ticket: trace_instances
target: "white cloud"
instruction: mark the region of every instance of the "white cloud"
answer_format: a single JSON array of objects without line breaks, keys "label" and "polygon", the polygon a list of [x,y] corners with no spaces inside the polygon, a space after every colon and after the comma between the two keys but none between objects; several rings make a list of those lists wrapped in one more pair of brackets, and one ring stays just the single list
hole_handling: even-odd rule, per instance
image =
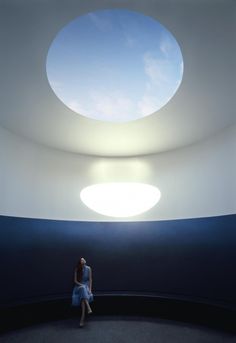
[{"label": "white cloud", "polygon": [[169,57],[171,53],[173,50],[173,43],[165,34],[165,37],[162,37],[162,38],[159,44],[160,44],[160,49],[163,54],[167,57]]},{"label": "white cloud", "polygon": [[123,27],[123,32],[125,44],[128,48],[134,48],[137,44],[137,38],[134,38],[131,34],[127,32],[126,27],[125,29],[124,25],[122,25]]},{"label": "white cloud", "polygon": [[181,61],[180,64],[180,71],[181,75],[183,75],[184,67],[183,61]]},{"label": "white cloud", "polygon": [[56,91],[61,91],[62,89],[63,83],[58,81],[51,81],[49,82],[52,88]]},{"label": "white cloud", "polygon": [[132,48],[136,45],[136,40],[132,38],[127,35],[126,35],[125,39],[125,43],[127,47]]},{"label": "white cloud", "polygon": [[121,92],[115,91],[117,92],[103,92],[93,91],[92,93],[91,91],[92,106],[91,110],[95,115],[98,114],[108,119],[116,117],[117,121],[120,118],[125,118],[126,115],[131,113],[133,106],[131,99],[130,99]]},{"label": "white cloud", "polygon": [[151,82],[158,86],[162,86],[164,82],[165,83],[168,83],[170,80],[170,71],[171,65],[169,60],[167,59],[162,59],[153,57],[152,53],[146,52],[148,53],[145,53],[143,58],[144,60],[144,69],[146,74],[150,80],[150,82]]},{"label": "white cloud", "polygon": [[[173,62],[170,58],[166,57],[158,58],[151,53],[147,52],[143,55],[144,67],[144,71],[146,75],[146,83],[143,95],[141,99],[138,103],[138,110],[141,114],[143,116],[156,112],[158,110],[168,102],[176,88],[178,87],[180,81],[175,79],[173,76]],[[167,49],[167,44],[165,47],[163,44],[162,49]]]},{"label": "white cloud", "polygon": [[143,116],[153,113],[157,110],[156,102],[156,98],[152,97],[147,94],[144,94],[144,95],[141,100],[141,101],[138,102],[138,107],[139,113]]},{"label": "white cloud", "polygon": [[181,61],[180,64],[179,68],[180,70],[180,76],[176,81],[176,87],[177,89],[182,81],[182,77],[184,68],[183,61]]},{"label": "white cloud", "polygon": [[134,111],[134,105],[131,99],[130,99],[121,92],[116,91],[116,92],[105,93],[100,91],[95,90],[90,92],[90,93],[86,99],[84,99],[84,102],[73,99],[67,102],[66,103],[69,108],[79,114],[95,119],[112,121],[115,120],[119,122],[126,121],[128,116],[131,119]]}]

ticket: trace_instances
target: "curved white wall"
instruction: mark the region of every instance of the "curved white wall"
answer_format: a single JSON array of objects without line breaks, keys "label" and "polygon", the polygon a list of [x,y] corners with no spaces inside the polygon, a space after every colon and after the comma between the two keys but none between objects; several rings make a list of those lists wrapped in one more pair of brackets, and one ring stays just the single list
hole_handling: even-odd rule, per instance
[{"label": "curved white wall", "polygon": [[150,183],[158,186],[162,193],[162,197],[158,205],[145,214],[134,217],[128,220],[155,220],[213,216],[236,213],[236,126],[233,126],[206,140],[185,148],[161,154],[134,158],[102,158],[78,155],[55,150],[35,144],[0,127],[0,188],[1,192],[0,203],[0,214],[12,216],[55,219],[110,221],[115,219],[102,216],[92,212],[81,203],[79,196],[80,190],[87,185],[103,181],[140,181]]}]

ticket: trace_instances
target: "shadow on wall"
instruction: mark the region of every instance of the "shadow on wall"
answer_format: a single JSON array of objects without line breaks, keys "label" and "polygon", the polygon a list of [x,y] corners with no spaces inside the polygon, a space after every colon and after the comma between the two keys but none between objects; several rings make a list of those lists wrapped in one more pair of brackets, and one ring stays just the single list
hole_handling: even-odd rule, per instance
[{"label": "shadow on wall", "polygon": [[193,301],[202,299],[211,303],[222,303],[236,309],[236,280],[235,276],[236,256],[236,214],[216,217],[152,222],[83,222],[34,219],[0,216],[0,252],[1,264],[0,269],[1,281],[0,304],[7,305],[52,298],[71,294],[73,283],[73,271],[79,257],[83,255],[93,270],[94,292],[129,293],[168,295],[177,299],[183,297]]}]

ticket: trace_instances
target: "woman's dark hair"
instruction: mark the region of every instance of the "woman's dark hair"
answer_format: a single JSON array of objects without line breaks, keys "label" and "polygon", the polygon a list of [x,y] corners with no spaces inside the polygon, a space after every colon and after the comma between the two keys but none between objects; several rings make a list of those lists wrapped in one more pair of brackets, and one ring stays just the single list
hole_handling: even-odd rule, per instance
[{"label": "woman's dark hair", "polygon": [[83,267],[81,263],[81,258],[83,257],[80,257],[77,263],[76,267],[77,275],[77,279],[79,283],[82,279],[82,269]]}]

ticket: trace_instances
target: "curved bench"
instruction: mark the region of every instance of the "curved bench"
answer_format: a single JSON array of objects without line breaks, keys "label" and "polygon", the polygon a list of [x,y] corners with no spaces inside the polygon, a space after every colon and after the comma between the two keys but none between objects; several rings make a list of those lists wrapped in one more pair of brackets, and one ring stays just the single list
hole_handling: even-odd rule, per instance
[{"label": "curved bench", "polygon": [[[116,315],[151,316],[180,321],[202,324],[207,326],[220,328],[229,331],[236,332],[236,308],[222,302],[213,303],[206,299],[194,299],[184,296],[178,296],[166,294],[131,292],[112,292],[99,292],[94,292],[93,312],[99,315]],[[71,294],[63,294],[59,295],[51,295],[29,299],[25,301],[12,304],[6,304],[0,307],[0,320],[1,324],[0,331],[4,331],[26,326],[31,325],[34,323],[47,321],[56,319],[67,318],[73,316],[78,316],[79,309],[71,307]]]}]

